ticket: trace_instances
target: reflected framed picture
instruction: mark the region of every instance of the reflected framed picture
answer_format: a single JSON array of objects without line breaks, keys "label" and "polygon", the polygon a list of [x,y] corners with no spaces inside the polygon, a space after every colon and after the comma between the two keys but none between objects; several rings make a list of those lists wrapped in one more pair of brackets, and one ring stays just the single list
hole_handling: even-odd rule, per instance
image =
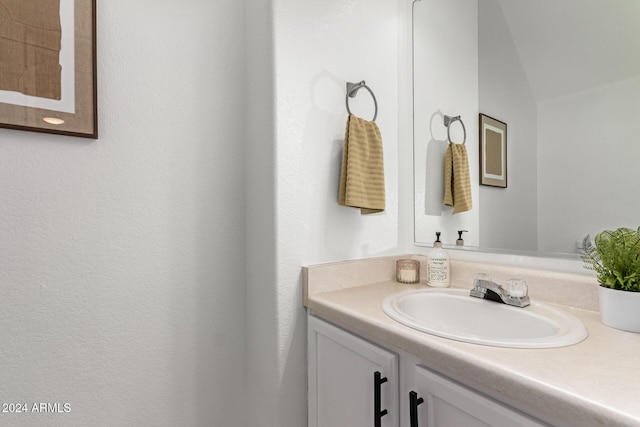
[{"label": "reflected framed picture", "polygon": [[0,86],[0,127],[22,130],[69,135],[98,139],[97,112],[96,27],[96,0],[0,0]]},{"label": "reflected framed picture", "polygon": [[482,185],[505,188],[507,187],[507,124],[484,114],[479,114],[479,134],[480,184]]}]

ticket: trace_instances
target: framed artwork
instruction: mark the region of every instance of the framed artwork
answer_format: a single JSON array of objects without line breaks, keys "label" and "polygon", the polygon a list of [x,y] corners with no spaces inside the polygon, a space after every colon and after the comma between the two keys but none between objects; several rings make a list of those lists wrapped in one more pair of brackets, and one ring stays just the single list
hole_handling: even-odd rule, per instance
[{"label": "framed artwork", "polygon": [[483,114],[479,114],[479,139],[480,145],[479,149],[480,169],[480,184],[482,185],[507,188],[507,124]]},{"label": "framed artwork", "polygon": [[77,136],[97,139],[96,10],[96,0],[0,0],[0,127],[23,130]]}]

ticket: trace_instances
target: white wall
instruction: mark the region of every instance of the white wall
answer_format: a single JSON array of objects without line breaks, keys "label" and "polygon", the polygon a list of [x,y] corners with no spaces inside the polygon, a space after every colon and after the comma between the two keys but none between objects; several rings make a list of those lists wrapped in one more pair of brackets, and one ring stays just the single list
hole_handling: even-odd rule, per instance
[{"label": "white wall", "polygon": [[[481,237],[479,231],[479,214],[482,203],[478,190],[478,45],[477,40],[478,28],[477,3],[466,0],[424,0],[415,3],[414,95],[415,241],[431,243],[435,240],[435,231],[442,232],[441,240],[446,244],[455,244],[458,230],[470,230],[464,237],[467,245],[477,246]],[[444,206],[444,154],[448,146],[447,129],[443,123],[444,115],[455,116],[460,115],[466,130],[466,147],[469,159],[473,206],[472,210],[453,215],[452,208]],[[451,137],[454,142],[462,143],[464,134],[458,121],[451,125]]]},{"label": "white wall", "polygon": [[244,64],[242,3],[233,0],[210,2],[186,0],[177,9],[174,1],[161,0],[152,2],[98,1],[98,23],[100,140],[96,141],[0,129],[0,343],[0,402],[69,402],[70,414],[2,414],[2,425],[129,426],[187,426],[191,425],[244,426],[244,289],[243,148]]},{"label": "white wall", "polygon": [[[275,183],[277,167],[275,161],[275,88],[274,79],[275,61],[273,55],[273,23],[272,0],[245,0],[247,49],[246,121],[247,134],[245,163],[239,166],[245,168],[246,192],[245,220],[246,226],[246,259],[243,266],[247,271],[246,290],[247,325],[246,368],[247,391],[244,408],[247,426],[273,426],[278,412],[280,384],[278,340],[278,306],[276,299],[278,285],[276,273],[277,248],[275,244],[276,238]],[[300,401],[291,401],[291,407],[299,406]],[[295,392],[305,393],[305,389],[299,388]]]},{"label": "white wall", "polygon": [[[377,255],[391,251],[397,247],[398,199],[397,181],[398,167],[397,147],[398,21],[398,3],[380,0],[365,3],[357,0],[333,0],[324,2],[283,0],[276,2],[276,80],[278,87],[277,120],[278,209],[279,245],[292,249],[285,254],[306,264]],[[379,109],[377,122],[383,138],[385,168],[386,210],[382,214],[363,216],[358,209],[337,206],[338,182],[347,113],[345,104],[346,82],[357,82],[364,79],[376,96]],[[368,119],[373,117],[373,102],[367,91],[362,89],[349,103],[352,113]]]},{"label": "white wall", "polygon": [[[301,293],[301,266],[330,261],[398,253],[398,143],[397,139],[399,2],[384,1],[332,0],[320,2],[309,0],[273,0],[273,11],[265,10],[264,14],[273,13],[273,38],[275,67],[274,71],[275,133],[265,124],[260,142],[266,144],[275,139],[274,153],[266,151],[267,160],[257,165],[259,169],[271,167],[271,176],[264,171],[252,174],[251,192],[257,197],[264,191],[275,196],[276,224],[265,223],[263,228],[251,234],[249,246],[254,244],[263,249],[262,256],[268,260],[275,259],[275,276],[270,266],[265,264],[263,275],[252,267],[248,284],[250,340],[248,349],[250,395],[266,399],[249,406],[249,425],[281,427],[298,427],[306,425],[306,325]],[[363,217],[357,209],[337,206],[337,195],[340,160],[346,120],[345,82],[365,80],[377,97],[379,106],[378,123],[383,137],[387,196],[387,210],[382,214]],[[372,113],[367,91],[361,91],[351,105],[353,112],[366,118]],[[268,247],[261,238],[275,232],[275,247]],[[251,193],[248,200],[253,208],[269,212],[272,206],[251,202]],[[270,36],[268,29],[262,29],[266,38]],[[273,189],[264,182],[275,182]]]},{"label": "white wall", "polygon": [[536,104],[500,4],[497,0],[480,0],[478,4],[479,30],[479,111],[507,124],[507,166],[508,184],[507,189],[480,185],[479,192],[482,202],[480,206],[480,243],[482,247],[527,250],[537,250],[537,168],[535,159],[537,155],[537,117]]},{"label": "white wall", "polygon": [[[636,228],[640,225],[637,214],[640,209],[640,199],[638,195],[640,147],[638,136],[640,132],[640,75],[632,79],[538,103],[539,163],[539,187],[538,201],[539,223],[539,249],[566,252],[576,252],[575,243],[589,233],[593,236],[600,231],[624,226]],[[567,174],[566,170],[582,172]]]}]

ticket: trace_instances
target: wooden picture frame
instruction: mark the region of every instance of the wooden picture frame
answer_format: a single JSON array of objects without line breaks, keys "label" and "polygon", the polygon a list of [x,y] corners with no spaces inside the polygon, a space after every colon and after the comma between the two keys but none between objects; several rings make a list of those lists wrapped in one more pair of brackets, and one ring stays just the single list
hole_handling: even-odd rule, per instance
[{"label": "wooden picture frame", "polygon": [[491,117],[481,113],[479,116],[479,134],[480,185],[507,188],[507,124]]},{"label": "wooden picture frame", "polygon": [[96,14],[96,0],[39,0],[35,1],[17,1],[6,3],[10,9],[8,15],[0,15],[0,26],[6,34],[0,40],[0,127],[22,130],[75,136],[98,139],[97,106]]}]

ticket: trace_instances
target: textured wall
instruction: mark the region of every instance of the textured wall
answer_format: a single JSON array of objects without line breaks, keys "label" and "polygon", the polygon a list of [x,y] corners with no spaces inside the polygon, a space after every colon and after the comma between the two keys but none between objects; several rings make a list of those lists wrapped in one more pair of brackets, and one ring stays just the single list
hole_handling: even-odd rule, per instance
[{"label": "textured wall", "polygon": [[5,130],[0,130],[0,356],[0,402],[70,402],[70,414],[0,415],[0,424],[16,426],[54,425],[77,426],[205,425],[244,426],[243,413],[238,407],[243,388],[244,348],[244,274],[241,261],[243,254],[243,138],[244,68],[242,3],[230,0],[212,2],[163,0],[152,2],[98,1],[98,24],[100,141]]},{"label": "textured wall", "polygon": [[[273,0],[273,32],[258,20],[249,26],[252,36],[260,38],[248,55],[266,54],[268,37],[273,36],[273,69],[268,60],[250,60],[250,74],[258,66],[266,73],[273,71],[273,95],[271,99],[275,106],[275,127],[263,122],[270,114],[264,109],[262,114],[253,107],[252,126],[259,122],[264,131],[255,134],[250,142],[249,158],[257,160],[260,154],[267,159],[262,162],[252,162],[255,170],[247,173],[252,179],[251,187],[249,216],[256,208],[263,216],[275,211],[275,224],[261,218],[260,229],[252,222],[248,251],[254,254],[248,286],[249,326],[249,392],[262,400],[251,399],[249,425],[281,427],[298,427],[306,425],[306,327],[301,295],[301,265],[398,252],[398,89],[398,56],[399,4],[393,1],[332,0],[319,2],[308,0]],[[376,95],[380,109],[377,120],[384,142],[387,197],[387,209],[384,214],[364,217],[356,209],[337,206],[337,194],[341,151],[346,120],[345,82],[366,80]],[[372,102],[366,91],[361,91],[351,105],[354,112],[366,118],[372,116]],[[267,84],[254,91],[251,99],[260,104],[270,98]],[[276,248],[264,246],[270,236],[275,237]],[[265,194],[272,195],[274,203],[260,203]],[[273,151],[259,147],[274,140]],[[251,14],[269,15],[270,11],[252,10]],[[256,8],[265,2],[251,1]]]}]

